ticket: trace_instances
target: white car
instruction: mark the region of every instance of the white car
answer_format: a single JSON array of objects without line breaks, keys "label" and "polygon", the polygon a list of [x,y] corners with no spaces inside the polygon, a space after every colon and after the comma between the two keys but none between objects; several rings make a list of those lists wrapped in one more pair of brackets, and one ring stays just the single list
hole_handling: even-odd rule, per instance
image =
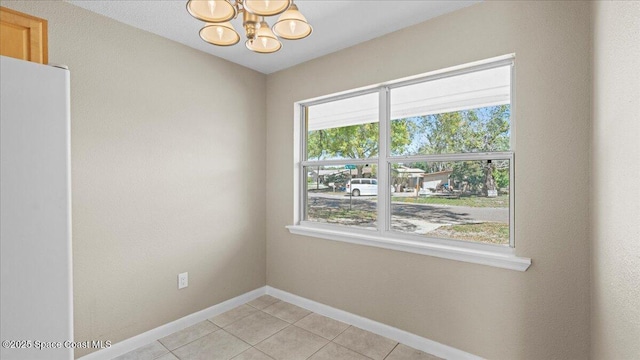
[{"label": "white car", "polygon": [[[373,178],[354,178],[347,182],[346,187],[346,191],[351,193],[353,196],[368,195],[377,195],[378,184],[377,179]],[[390,191],[394,192],[393,187],[390,187]]]}]

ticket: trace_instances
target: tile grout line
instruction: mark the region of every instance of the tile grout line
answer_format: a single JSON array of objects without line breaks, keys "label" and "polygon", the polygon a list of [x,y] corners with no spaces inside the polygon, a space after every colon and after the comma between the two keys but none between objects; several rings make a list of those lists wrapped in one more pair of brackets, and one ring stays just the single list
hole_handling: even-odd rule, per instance
[{"label": "tile grout line", "polygon": [[[341,346],[350,350],[360,355],[365,356],[365,357],[373,360],[372,358],[356,350],[336,342],[332,340],[331,342],[333,342],[337,345]],[[395,341],[395,340],[384,337],[380,335],[378,335],[386,339],[392,340],[396,343],[389,353],[384,356],[382,360],[385,360],[388,355],[399,345],[399,342]],[[360,330],[367,331],[367,330],[362,329],[352,325],[348,325],[350,326],[346,329],[339,335],[334,338],[334,340],[338,338],[342,333],[346,332],[349,328],[353,327]]]},{"label": "tile grout line", "polygon": [[320,316],[324,316],[304,308],[301,308],[310,312],[309,313],[292,323],[290,323],[286,320],[279,317],[275,315],[267,313],[264,309],[265,309],[280,302],[284,302],[282,299],[262,309],[257,310],[261,311],[266,314],[274,317],[288,323],[286,327],[270,336],[266,338],[259,343],[254,346],[256,350],[260,351],[256,346],[265,341],[275,336],[289,327],[293,326],[301,330],[317,336],[327,341],[327,343],[308,357],[306,359],[310,359],[314,355],[325,347],[330,343],[340,346],[366,357],[366,358],[371,359],[371,358],[354,350],[334,342],[334,340],[351,327],[352,325],[344,323],[344,324],[348,325],[346,328],[331,339],[328,339],[318,334],[312,332],[295,324],[308,316],[315,314]]},{"label": "tile grout line", "polygon": [[300,308],[310,312],[301,318],[299,319],[298,319],[293,322],[290,322],[287,320],[277,316],[277,315],[272,314],[265,312],[267,311],[261,310],[261,311],[266,314],[276,318],[280,320],[284,321],[291,325],[293,325],[307,316],[313,313],[312,311],[302,308]]},{"label": "tile grout line", "polygon": [[348,325],[347,327],[331,339],[328,339],[322,336],[323,335],[316,334],[308,330],[303,328],[296,324],[303,319],[312,314],[317,314],[315,315],[324,316],[311,311],[310,313],[301,319],[291,325],[296,327],[300,329],[318,336],[329,341],[318,350],[309,356],[306,360],[310,359],[311,357],[324,348],[330,343],[333,343],[334,345],[342,347],[346,349],[354,352],[367,358],[367,359],[371,359],[371,358],[354,350],[343,345],[339,344],[333,341],[336,339],[343,333],[347,331],[352,325],[344,323],[344,324]]},{"label": "tile grout line", "polygon": [[273,358],[273,357],[258,349],[254,346],[252,348],[268,357],[270,359],[275,360],[275,358]]},{"label": "tile grout line", "polygon": [[[276,299],[276,301],[272,303],[269,304],[262,309],[256,307],[256,306],[249,304],[251,301],[249,301],[244,304],[251,306],[257,310],[261,311],[265,308],[270,306],[278,302],[284,301],[282,300],[281,300],[272,296],[271,297],[275,299]],[[258,299],[259,298],[255,298],[257,299],[251,300],[254,301]],[[271,296],[269,295],[262,295],[265,296]]]},{"label": "tile grout line", "polygon": [[389,356],[400,344],[398,341],[396,344],[391,350],[383,359],[384,360],[386,360]]},{"label": "tile grout line", "polygon": [[[327,344],[323,345],[323,346],[308,357],[304,360],[308,359],[323,348],[329,343],[332,342],[332,341],[325,338],[317,334],[315,334],[307,330],[293,324],[294,323],[289,323],[289,325],[281,330],[270,336],[254,346],[259,351],[264,353],[264,352],[257,348],[256,346],[264,342],[290,327],[294,327],[300,330],[308,333],[312,335],[317,336],[323,339],[323,340],[327,340]],[[270,357],[269,354],[265,354]]]},{"label": "tile grout line", "polygon": [[[367,359],[374,360],[374,359],[366,355],[359,352],[344,345],[337,343],[332,340],[329,342],[332,343],[337,346],[341,347],[353,352],[366,358]],[[395,347],[394,348],[395,350]]]},{"label": "tile grout line", "polygon": [[[224,332],[238,339],[248,345],[250,346],[248,347],[253,347],[253,345],[252,345],[246,341],[245,341],[237,336],[229,332],[226,331]],[[220,330],[225,330],[223,329],[222,329]]]},{"label": "tile grout line", "polygon": [[[258,349],[253,345],[233,334],[225,330],[225,328],[237,322],[258,312],[262,312],[268,315],[273,316],[265,312],[261,309],[255,307],[247,302],[235,308],[228,310],[227,312],[231,311],[241,306],[246,305],[256,310],[256,311],[250,313],[232,321],[232,322],[227,324],[223,327],[218,325],[213,322],[211,318],[206,320],[210,322],[219,328],[215,331],[223,330],[228,334],[238,339],[248,345],[250,348],[234,356],[234,358],[247,351],[251,348],[255,348],[255,350],[259,351],[264,354],[264,353]],[[267,306],[268,307],[276,303],[282,301],[279,300]],[[260,341],[257,345],[267,339],[263,339],[265,340]],[[270,355],[265,354],[267,356],[273,359]],[[293,324],[288,323],[287,327]],[[283,330],[284,328],[276,333],[276,334]],[[281,320],[286,322],[285,320],[279,319]],[[223,313],[219,315],[223,315]]]},{"label": "tile grout line", "polygon": [[273,337],[286,329],[291,326],[293,325],[288,323],[288,325],[282,329],[264,339],[259,342],[255,345],[252,346],[255,347],[256,347],[256,349],[260,351],[260,349],[258,349],[257,346],[262,343]]},{"label": "tile grout line", "polygon": [[[164,347],[171,353],[175,356],[178,357],[176,354],[173,354],[173,351],[177,350],[194,342],[204,337],[214,333],[220,330],[222,330],[222,328],[214,324],[217,328],[217,329],[211,332],[205,334],[176,348],[172,350],[170,350],[160,342],[160,339],[155,340],[158,342]],[[179,332],[183,330],[179,330],[167,336],[170,336]],[[209,321],[208,318],[207,320],[203,320],[203,322],[205,321]],[[188,328],[183,329],[184,330]]]},{"label": "tile grout line", "polygon": [[[229,334],[237,338],[250,346],[250,348],[254,348],[264,354],[273,359],[273,358],[256,347],[256,346],[270,338],[281,332],[293,324],[285,320],[279,318],[273,315],[267,313],[262,309],[260,309],[252,305],[248,302],[242,305],[247,305],[257,310],[257,311],[247,315],[228,324],[225,327],[227,327],[243,319],[256,313],[257,312],[261,312],[265,314],[273,317],[286,323],[287,323],[287,326],[266,338],[257,343],[258,344],[253,345],[234,335],[226,331]],[[272,303],[265,307],[266,308],[277,303],[283,301],[278,299],[278,300]],[[218,328],[221,330],[225,330],[223,326]],[[248,349],[242,352],[246,352]],[[241,354],[237,354],[235,357]],[[228,310],[230,311],[234,309]]]},{"label": "tile grout line", "polygon": [[254,347],[256,346],[251,346],[250,348],[236,355],[232,358],[230,360],[236,359],[238,357],[243,354],[252,349],[254,349],[262,354],[263,354],[269,358],[270,359],[275,360],[270,356],[256,348]]},{"label": "tile grout line", "polygon": [[274,359],[272,357],[267,354],[266,354],[259,349],[245,341],[230,333],[227,334],[231,334],[229,335],[234,336],[239,339],[246,344],[249,345],[249,348],[242,352],[233,356],[230,360],[232,360],[243,354],[252,349],[254,349],[262,354],[263,354],[270,359]]},{"label": "tile grout line", "polygon": [[[256,310],[256,311],[243,316],[242,317],[232,321],[231,323],[227,324],[224,326],[217,325],[216,323],[211,320],[211,318],[207,319],[207,321],[209,321],[219,328],[219,329],[223,329],[247,317],[252,315],[258,311],[261,311],[258,309],[253,307],[253,306],[247,305],[254,309]],[[219,315],[218,316],[222,315],[237,308],[239,307],[237,307]],[[245,305],[247,304],[242,304]]]},{"label": "tile grout line", "polygon": [[[344,329],[346,330],[344,330],[337,335],[331,340],[332,342],[345,332],[351,327],[354,325],[347,324],[348,326]],[[344,324],[346,324],[345,322]]]},{"label": "tile grout line", "polygon": [[[329,341],[319,349],[306,358],[305,360],[307,360],[314,356],[315,354],[319,352],[323,349],[330,343],[332,342],[330,341]],[[304,330],[303,328],[302,330]]]},{"label": "tile grout line", "polygon": [[171,350],[169,349],[163,344],[159,341],[159,339],[154,340],[157,342],[169,352],[164,354],[163,354],[154,358],[155,359],[153,360],[158,359],[170,353],[173,354]]},{"label": "tile grout line", "polygon": [[[249,348],[238,354],[233,357],[235,357],[248,350],[253,347],[252,345],[240,338],[229,332],[225,331],[223,327],[218,327],[218,329],[204,335],[194,340],[175,349],[174,350],[174,351],[179,349],[192,343],[204,337],[212,334],[216,332],[223,331],[229,335],[239,340],[249,346]],[[181,360],[179,356],[172,351],[168,351],[174,355],[174,356],[180,360]],[[167,354],[162,355],[163,356]]]},{"label": "tile grout line", "polygon": [[[342,345],[338,343],[331,341],[332,342],[337,345],[345,348],[356,353],[365,357],[369,359],[375,360],[374,359],[356,350],[350,348],[344,345]],[[382,360],[384,360],[383,358]]]}]

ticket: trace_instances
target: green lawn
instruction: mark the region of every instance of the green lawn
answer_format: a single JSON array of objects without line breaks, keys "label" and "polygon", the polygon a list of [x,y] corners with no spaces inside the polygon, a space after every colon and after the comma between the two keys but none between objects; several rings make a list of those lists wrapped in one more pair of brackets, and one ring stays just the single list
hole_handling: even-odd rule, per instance
[{"label": "green lawn", "polygon": [[486,222],[484,223],[473,224],[451,225],[443,226],[435,230],[428,233],[427,235],[436,237],[471,241],[504,245],[509,244],[509,225],[502,223]]},{"label": "green lawn", "polygon": [[449,198],[433,196],[429,197],[401,197],[393,196],[391,201],[396,202],[412,203],[423,204],[433,204],[457,206],[479,207],[508,208],[509,204],[509,199],[508,195],[502,195],[494,198],[473,196],[454,198]]},{"label": "green lawn", "polygon": [[367,224],[376,221],[377,215],[375,211],[370,211],[355,209],[350,210],[346,208],[315,207],[314,207],[308,207],[308,220],[325,221],[328,223],[334,223],[350,225]]}]

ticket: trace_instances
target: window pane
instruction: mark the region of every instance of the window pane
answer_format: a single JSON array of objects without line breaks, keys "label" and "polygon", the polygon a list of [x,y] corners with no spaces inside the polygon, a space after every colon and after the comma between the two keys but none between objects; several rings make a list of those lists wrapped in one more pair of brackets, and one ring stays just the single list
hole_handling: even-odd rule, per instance
[{"label": "window pane", "polygon": [[478,161],[430,162],[410,163],[392,163],[390,171],[391,183],[395,190],[391,195],[391,230],[427,237],[452,239],[505,245],[509,245],[509,215],[510,161],[506,160]]},{"label": "window pane", "polygon": [[306,192],[306,220],[310,221],[371,229],[377,229],[377,185],[371,184],[371,179],[377,176],[377,166],[359,165],[354,169],[348,169],[343,166],[307,167],[303,168],[307,175]]},{"label": "window pane", "polygon": [[307,120],[307,160],[342,159],[358,159],[369,158],[378,156],[378,92],[308,107]]},{"label": "window pane", "polygon": [[395,156],[402,155],[510,151],[510,65],[494,68],[391,89],[391,153]]}]

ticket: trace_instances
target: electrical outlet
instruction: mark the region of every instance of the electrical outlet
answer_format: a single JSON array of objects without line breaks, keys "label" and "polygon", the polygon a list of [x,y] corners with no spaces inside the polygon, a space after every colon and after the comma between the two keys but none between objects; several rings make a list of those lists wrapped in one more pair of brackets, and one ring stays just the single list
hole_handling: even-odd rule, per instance
[{"label": "electrical outlet", "polygon": [[178,274],[178,289],[182,289],[188,287],[188,272],[186,272]]}]

